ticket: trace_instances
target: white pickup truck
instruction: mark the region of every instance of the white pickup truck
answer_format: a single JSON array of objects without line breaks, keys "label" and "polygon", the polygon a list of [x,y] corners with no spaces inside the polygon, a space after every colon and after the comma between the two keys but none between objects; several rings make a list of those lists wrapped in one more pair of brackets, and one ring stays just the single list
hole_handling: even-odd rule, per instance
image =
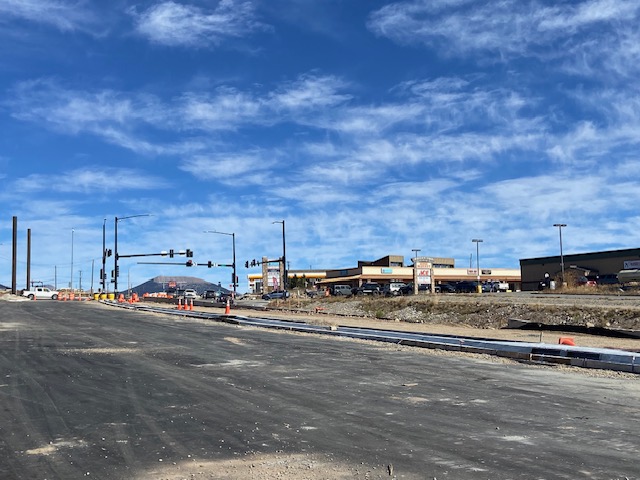
[{"label": "white pickup truck", "polygon": [[58,298],[59,292],[55,290],[52,290],[46,287],[32,287],[31,289],[22,291],[22,296],[27,297],[32,300],[48,299],[57,300]]}]

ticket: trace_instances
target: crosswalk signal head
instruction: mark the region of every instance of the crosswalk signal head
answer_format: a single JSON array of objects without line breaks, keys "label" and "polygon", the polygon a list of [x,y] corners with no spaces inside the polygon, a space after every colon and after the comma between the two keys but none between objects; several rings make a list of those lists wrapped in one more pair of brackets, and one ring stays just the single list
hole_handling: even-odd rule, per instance
[{"label": "crosswalk signal head", "polygon": [[189,249],[187,249],[186,252],[186,257],[193,257],[193,251]]}]

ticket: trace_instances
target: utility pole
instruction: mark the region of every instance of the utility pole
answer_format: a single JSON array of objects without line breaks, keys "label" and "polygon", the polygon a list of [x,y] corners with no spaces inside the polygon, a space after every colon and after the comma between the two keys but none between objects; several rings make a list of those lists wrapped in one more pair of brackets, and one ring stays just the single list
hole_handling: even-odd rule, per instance
[{"label": "utility pole", "polygon": [[562,228],[568,226],[565,224],[557,223],[552,225],[555,227],[558,227],[559,231],[560,253],[561,274],[562,286],[563,288],[565,284],[565,273],[563,255],[562,231]]},{"label": "utility pole", "polygon": [[483,242],[483,240],[481,239],[472,239],[472,243],[476,243],[476,248],[477,252],[476,256],[477,270],[477,284],[476,289],[477,293],[482,293],[482,287],[480,281],[480,274],[479,253],[479,244]]},{"label": "utility pole", "polygon": [[11,291],[13,295],[17,295],[17,220],[17,216],[13,216],[12,247],[12,282]]},{"label": "utility pole", "polygon": [[418,269],[417,265],[418,261],[418,253],[422,250],[420,249],[412,249],[413,254],[414,252],[413,263],[413,291],[414,295],[417,295],[419,290],[418,281]]},{"label": "utility pole", "polygon": [[286,251],[285,228],[285,221],[284,219],[281,221],[276,221],[272,222],[273,224],[278,223],[282,224],[282,240],[283,244],[282,267],[283,273],[282,276],[282,290],[286,292],[288,289],[288,275],[287,270]]}]

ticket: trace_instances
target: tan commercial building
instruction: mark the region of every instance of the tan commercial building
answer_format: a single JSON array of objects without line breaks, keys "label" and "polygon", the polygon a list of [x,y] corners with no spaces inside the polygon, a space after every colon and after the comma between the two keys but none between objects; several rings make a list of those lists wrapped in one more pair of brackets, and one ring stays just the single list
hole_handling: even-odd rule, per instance
[{"label": "tan commercial building", "polygon": [[[446,282],[469,281],[475,281],[479,278],[477,269],[471,268],[455,268],[454,258],[418,256],[415,268],[413,264],[405,266],[403,256],[391,255],[371,262],[362,261],[358,262],[358,266],[350,269],[331,270],[327,271],[326,278],[319,283],[325,285],[346,284],[357,287],[367,282],[376,282],[383,285],[394,281],[407,283],[414,282],[414,275],[419,274],[421,269],[430,269],[424,274],[428,276],[432,274],[435,285]],[[481,268],[480,275],[480,282],[495,281],[509,282],[510,289],[515,290],[520,288],[520,269],[488,268]],[[431,283],[430,278],[426,283]]]},{"label": "tan commercial building", "polygon": [[[288,270],[289,281],[295,277],[308,279],[308,283],[322,287],[328,287],[332,285],[348,285],[354,288],[368,282],[375,282],[383,285],[393,282],[411,283],[418,277],[418,284],[431,284],[431,274],[436,285],[446,282],[471,281],[478,281],[478,271],[474,268],[455,268],[454,258],[438,257],[418,257],[415,265],[405,265],[404,256],[398,255],[388,255],[377,260],[371,261],[359,261],[357,266],[351,268],[328,270]],[[520,289],[521,274],[519,269],[491,268],[481,268],[479,277],[481,282],[504,282],[509,284],[509,289],[514,291]],[[264,293],[263,276],[259,274],[248,274],[250,290],[255,293]],[[271,282],[267,281],[267,292],[272,289]]]}]

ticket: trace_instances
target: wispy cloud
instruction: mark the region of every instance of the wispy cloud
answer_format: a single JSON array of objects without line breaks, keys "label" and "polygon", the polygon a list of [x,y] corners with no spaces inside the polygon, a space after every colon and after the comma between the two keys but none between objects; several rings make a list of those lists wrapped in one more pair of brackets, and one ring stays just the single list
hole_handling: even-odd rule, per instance
[{"label": "wispy cloud", "polygon": [[170,1],[159,3],[140,13],[130,10],[135,19],[137,32],[153,43],[170,46],[175,46],[205,48],[217,46],[232,38],[242,37],[257,31],[264,31],[267,27],[256,19],[253,2],[241,0],[221,0],[214,9],[205,9],[192,5],[183,4]]},{"label": "wispy cloud", "polygon": [[[186,92],[170,100],[162,100],[155,96],[145,93],[117,91],[111,89],[77,90],[65,87],[55,80],[43,79],[19,82],[11,91],[11,95],[3,103],[10,108],[13,118],[40,124],[50,129],[72,135],[88,132],[112,143],[143,154],[174,154],[182,148],[191,150],[197,143],[183,137],[191,132],[232,131],[241,128],[257,125],[270,125],[287,122],[306,124],[314,123],[308,118],[312,111],[316,115],[349,99],[349,95],[339,92],[346,84],[338,78],[315,75],[302,75],[298,80],[280,85],[270,92],[242,91],[230,86],[217,87],[213,92]],[[153,144],[141,131],[148,128],[182,134],[182,141],[176,144]]]},{"label": "wispy cloud", "polygon": [[[375,33],[402,44],[421,44],[447,55],[478,55],[478,59],[501,61],[510,57],[543,57],[564,58],[579,52],[595,61],[593,47],[598,52],[607,51],[612,44],[620,46],[628,34],[637,39],[637,25],[640,6],[637,2],[620,2],[613,0],[591,0],[559,4],[547,1],[523,2],[515,0],[470,2],[465,0],[428,2],[420,0],[410,0],[388,4],[371,14],[367,26]],[[589,42],[581,36],[585,28],[597,26],[600,33],[595,37],[593,28],[589,32]],[[599,55],[597,61],[605,61]]]},{"label": "wispy cloud", "polygon": [[2,0],[0,3],[0,23],[8,23],[7,20],[12,19],[22,19],[31,22],[50,25],[62,31],[71,31],[78,30],[87,31],[91,25],[96,23],[96,19],[91,10],[87,8],[86,3],[81,1],[61,0]]},{"label": "wispy cloud", "polygon": [[269,181],[265,172],[275,167],[278,163],[273,159],[267,159],[265,152],[254,151],[252,152],[244,152],[217,153],[209,155],[196,155],[183,161],[178,167],[182,170],[190,173],[195,177],[201,180],[214,180],[222,184],[236,183],[241,185],[264,184]]},{"label": "wispy cloud", "polygon": [[309,74],[301,75],[296,81],[286,83],[277,89],[277,91],[270,95],[270,103],[273,109],[277,111],[282,109],[293,112],[300,111],[313,111],[341,104],[352,98],[351,95],[339,92],[348,86],[347,82],[335,76],[324,76]]},{"label": "wispy cloud", "polygon": [[138,170],[109,168],[95,166],[72,170],[72,174],[64,173],[57,175],[48,175],[32,174],[12,182],[7,189],[13,193],[32,194],[46,192],[71,193],[85,194],[90,193],[100,194],[134,190],[148,190],[162,188],[169,185],[166,180]]}]

